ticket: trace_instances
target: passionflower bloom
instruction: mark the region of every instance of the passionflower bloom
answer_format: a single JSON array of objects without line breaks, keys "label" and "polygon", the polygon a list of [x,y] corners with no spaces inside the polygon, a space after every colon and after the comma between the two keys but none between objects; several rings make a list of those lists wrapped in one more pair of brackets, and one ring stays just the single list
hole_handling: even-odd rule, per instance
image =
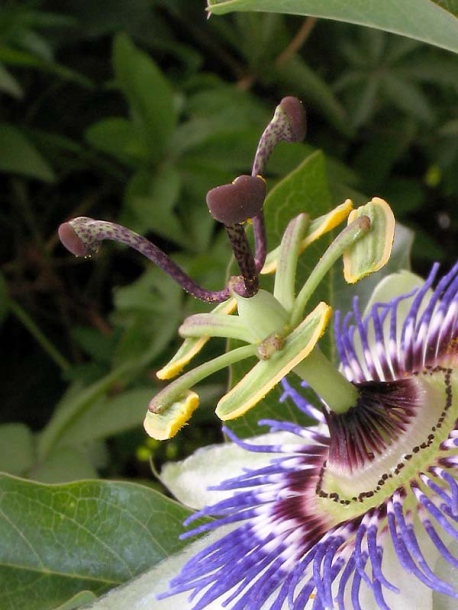
[{"label": "passionflower bloom", "polygon": [[[206,516],[214,519],[191,530],[186,536],[223,529],[224,533],[193,557],[170,582],[169,595],[190,591],[189,609],[224,608],[235,610],[373,609],[428,608],[458,608],[458,404],[457,349],[458,325],[458,264],[432,289],[438,270],[436,265],[424,284],[407,272],[389,277],[382,283],[365,315],[361,314],[356,301],[352,312],[343,318],[337,314],[335,338],[343,374],[359,390],[356,403],[342,414],[330,410],[324,402],[319,410],[284,381],[284,399],[292,399],[299,410],[315,422],[311,426],[264,420],[272,432],[293,434],[297,440],[259,445],[237,439],[228,429],[227,433],[246,453],[246,471],[215,486],[225,495],[224,499],[195,513],[187,522]],[[250,456],[259,452],[271,454],[271,462],[259,468],[249,468]],[[393,295],[389,302],[378,301],[385,294]]]},{"label": "passionflower bloom", "polygon": [[[350,285],[381,268],[389,259],[394,233],[394,218],[388,204],[377,197],[353,211],[350,200],[315,220],[302,212],[288,223],[278,248],[267,255],[263,211],[267,185],[262,177],[267,159],[278,141],[299,141],[305,134],[305,116],[298,99],[285,98],[261,137],[251,174],[211,190],[207,196],[208,211],[225,227],[240,274],[232,277],[221,291],[209,291],[197,284],[157,246],[123,226],[82,216],[60,225],[59,235],[69,250],[79,256],[91,255],[106,238],[132,246],[172,276],[190,295],[216,305],[212,312],[189,316],[179,329],[185,343],[160,373],[162,380],[180,375],[151,400],[145,422],[146,432],[160,440],[172,437],[189,419],[199,400],[192,387],[215,372],[246,359],[252,368],[220,399],[215,412],[224,421],[235,419],[257,404],[283,379],[285,400],[292,400],[306,423],[261,421],[272,430],[268,439],[242,441],[225,428],[245,466],[237,471],[237,459],[223,459],[224,477],[211,452],[205,453],[205,468],[212,472],[214,500],[202,507],[195,491],[205,479],[200,470],[191,468],[187,492],[178,498],[199,510],[187,523],[203,518],[185,537],[208,533],[189,561],[173,560],[173,577],[164,583],[166,570],[152,572],[157,585],[134,605],[129,585],[126,596],[94,608],[185,608],[189,610],[300,610],[451,609],[458,606],[458,592],[452,572],[458,567],[458,429],[457,370],[458,266],[436,284],[437,266],[424,283],[406,273],[386,279],[363,314],[355,301],[353,311],[345,317],[337,315],[335,339],[341,367],[337,369],[318,344],[331,317],[331,304],[316,299],[316,290],[339,258],[344,259],[344,277]],[[310,244],[347,219],[347,225],[328,245],[299,288],[297,274],[299,256]],[[210,336],[237,340],[226,353],[180,374]],[[283,378],[294,372],[307,386],[304,394]],[[261,287],[260,274],[275,272],[272,292]],[[252,226],[253,253],[246,227]]]}]

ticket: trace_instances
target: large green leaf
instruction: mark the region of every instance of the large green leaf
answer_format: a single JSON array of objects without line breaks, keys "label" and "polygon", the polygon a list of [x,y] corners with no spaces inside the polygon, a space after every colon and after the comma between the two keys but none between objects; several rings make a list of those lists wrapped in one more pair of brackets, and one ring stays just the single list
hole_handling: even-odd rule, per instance
[{"label": "large green leaf", "polygon": [[177,551],[185,545],[178,539],[182,521],[190,512],[150,488],[130,483],[91,481],[49,486],[0,475],[0,607],[4,610],[23,608],[30,610],[51,610],[63,604],[82,591],[91,591],[98,595],[117,585],[128,581]]},{"label": "large green leaf", "polygon": [[341,21],[367,26],[399,34],[435,45],[458,53],[458,12],[456,0],[435,2],[428,0],[365,0],[355,0],[350,2],[346,0],[208,0],[208,8],[211,13],[222,14],[234,11],[261,11],[305,15]]}]

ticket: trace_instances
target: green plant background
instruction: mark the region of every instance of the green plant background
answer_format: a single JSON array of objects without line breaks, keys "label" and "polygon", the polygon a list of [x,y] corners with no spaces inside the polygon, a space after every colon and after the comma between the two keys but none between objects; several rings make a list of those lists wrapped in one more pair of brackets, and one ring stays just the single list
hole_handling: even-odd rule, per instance
[{"label": "green plant background", "polygon": [[[399,2],[371,3],[363,16],[350,2],[243,0],[209,2],[215,14],[207,21],[203,0],[37,0],[33,2],[5,0],[0,8],[0,373],[0,533],[0,608],[10,610],[26,605],[29,610],[76,608],[115,585],[125,582],[179,548],[178,536],[186,511],[169,499],[151,469],[150,459],[157,469],[166,460],[183,458],[202,445],[223,440],[213,407],[229,381],[225,372],[199,387],[202,403],[192,422],[176,438],[161,444],[148,440],[141,425],[149,400],[161,386],[154,374],[178,348],[177,327],[186,315],[206,309],[183,294],[163,273],[127,250],[108,243],[93,260],[73,259],[56,240],[56,227],[71,216],[86,215],[121,222],[153,239],[202,284],[213,289],[223,287],[230,255],[224,235],[210,218],[204,201],[207,190],[249,170],[257,141],[277,102],[285,95],[298,95],[307,106],[309,127],[306,144],[280,145],[269,162],[266,214],[270,247],[277,245],[288,217],[305,208],[318,216],[350,196],[358,205],[376,194],[389,200],[400,223],[416,232],[412,253],[413,268],[424,275],[434,259],[448,269],[456,259],[458,186],[458,34],[457,3],[415,0],[415,20],[399,9]],[[291,404],[278,413],[278,394],[273,393],[264,404],[234,425],[240,435],[254,434],[257,420],[264,415],[295,418]],[[338,307],[349,303],[338,268],[323,287],[327,300]],[[408,265],[412,233],[405,231],[393,267]],[[225,344],[209,343],[202,358],[218,354]],[[300,270],[303,275],[320,251],[316,249]],[[370,291],[370,281],[357,289],[363,296]],[[235,368],[231,379],[243,373]]]}]

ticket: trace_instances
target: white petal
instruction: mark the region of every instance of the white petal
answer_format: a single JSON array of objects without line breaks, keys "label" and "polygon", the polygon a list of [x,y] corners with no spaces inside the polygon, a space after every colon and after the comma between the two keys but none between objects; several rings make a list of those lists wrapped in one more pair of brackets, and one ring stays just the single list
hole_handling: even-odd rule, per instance
[{"label": "white petal", "polygon": [[[182,462],[170,463],[166,464],[161,472],[161,481],[181,503],[192,508],[199,509],[219,501],[232,494],[232,492],[211,491],[207,488],[218,484],[225,480],[238,476],[247,468],[261,468],[267,465],[274,456],[270,453],[259,453],[251,452],[241,448],[234,443],[226,443],[219,445],[214,445],[197,450],[194,454]],[[300,442],[299,438],[293,434],[281,432],[263,435],[247,440],[248,443],[258,445],[292,444]]]},{"label": "white petal", "polygon": [[[439,556],[434,569],[435,574],[447,583],[454,584],[458,591],[458,569],[452,566],[441,556]],[[456,610],[458,607],[458,600],[448,596],[434,592],[433,595],[433,610]],[[453,541],[447,548],[455,557],[458,556],[458,541]]]},{"label": "white petal", "polygon": [[[405,571],[400,564],[392,543],[391,538],[387,538],[384,548],[382,567],[383,573],[388,581],[400,590],[399,594],[389,591],[388,589],[382,588],[384,598],[388,607],[394,610],[432,610],[432,591],[419,581],[417,577]],[[372,591],[363,581],[361,585],[360,599],[361,607],[365,610],[379,610]],[[347,600],[348,608],[352,607]],[[421,547],[425,550],[423,543]],[[427,552],[433,550],[428,548]]]}]

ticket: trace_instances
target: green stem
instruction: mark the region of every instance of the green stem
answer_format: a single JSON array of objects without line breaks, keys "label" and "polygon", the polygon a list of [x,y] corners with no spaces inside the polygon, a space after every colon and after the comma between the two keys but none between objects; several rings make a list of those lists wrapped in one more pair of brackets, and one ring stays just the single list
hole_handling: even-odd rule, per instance
[{"label": "green stem", "polygon": [[293,369],[326,403],[330,410],[338,414],[342,414],[348,411],[352,407],[356,406],[359,394],[356,386],[346,379],[324,355],[320,350],[316,348],[298,365]]},{"label": "green stem", "polygon": [[9,307],[11,311],[30,333],[32,335],[42,348],[63,372],[69,371],[72,365],[67,361],[47,338],[28,314],[15,300],[9,300]]}]

